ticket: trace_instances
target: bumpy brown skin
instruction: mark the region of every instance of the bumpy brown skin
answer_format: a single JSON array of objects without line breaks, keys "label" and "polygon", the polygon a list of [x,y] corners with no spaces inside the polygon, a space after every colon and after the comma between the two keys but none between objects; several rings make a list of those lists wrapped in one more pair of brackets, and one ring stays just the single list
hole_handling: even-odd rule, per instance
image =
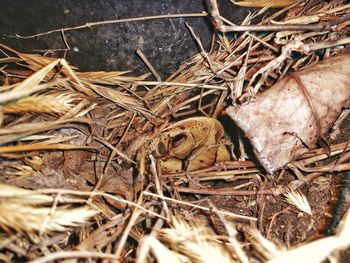
[{"label": "bumpy brown skin", "polygon": [[162,133],[152,140],[146,147],[146,156],[151,154],[160,161],[161,171],[163,173],[171,173],[185,171],[190,171],[212,166],[215,162],[220,162],[230,160],[230,155],[225,145],[227,143],[224,136],[224,130],[220,122],[215,119],[204,117],[192,117],[172,124],[162,131]]}]

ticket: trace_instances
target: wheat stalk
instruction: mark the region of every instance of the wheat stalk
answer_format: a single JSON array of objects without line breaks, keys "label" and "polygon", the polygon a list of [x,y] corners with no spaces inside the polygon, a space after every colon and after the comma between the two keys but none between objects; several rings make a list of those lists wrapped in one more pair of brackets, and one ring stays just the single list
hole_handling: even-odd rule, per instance
[{"label": "wheat stalk", "polygon": [[51,233],[55,231],[61,232],[85,223],[94,216],[99,212],[86,206],[74,207],[66,205],[47,206],[55,202],[55,199],[50,196],[35,191],[27,190],[12,186],[0,184],[0,228],[8,232],[15,231],[20,233],[24,233],[28,235],[39,233]]},{"label": "wheat stalk", "polygon": [[300,191],[287,188],[286,190],[282,191],[282,194],[285,196],[284,201],[292,205],[301,211],[302,211],[310,215],[312,215],[312,213],[310,205],[305,195],[301,192]]},{"label": "wheat stalk", "polygon": [[64,114],[74,107],[81,99],[75,94],[64,92],[51,92],[47,93],[29,96],[18,100],[13,104],[9,104],[3,107],[3,111],[6,113],[43,113],[55,115],[60,115]]}]

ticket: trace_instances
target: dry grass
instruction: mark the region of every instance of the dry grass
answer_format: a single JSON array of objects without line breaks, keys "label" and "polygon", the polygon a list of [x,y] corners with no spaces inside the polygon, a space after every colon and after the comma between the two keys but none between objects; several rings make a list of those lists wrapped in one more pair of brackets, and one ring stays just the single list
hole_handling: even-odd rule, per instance
[{"label": "dry grass", "polygon": [[41,235],[45,233],[64,232],[72,227],[76,227],[85,223],[100,212],[96,210],[86,206],[76,207],[69,205],[75,203],[73,199],[63,204],[59,204],[60,200],[48,195],[45,195],[35,191],[27,190],[7,185],[1,184],[0,187],[0,208],[1,212],[0,223],[0,227],[8,233],[23,233],[30,236],[34,234]]},{"label": "dry grass", "polygon": [[[349,171],[350,147],[348,139],[312,150],[272,177],[247,157],[241,135],[236,135],[241,147],[236,147],[234,159],[197,171],[161,174],[154,159],[150,172],[148,156],[141,155],[140,164],[135,166],[135,156],[148,140],[160,132],[170,122],[196,115],[219,117],[227,105],[252,99],[256,93],[269,88],[289,71],[295,71],[329,56],[343,52],[343,45],[348,43],[348,20],[338,22],[349,12],[350,6],[335,0],[328,3],[321,1],[310,10],[305,10],[303,1],[278,1],[283,5],[298,2],[261,21],[258,27],[250,26],[254,13],[241,24],[250,30],[231,37],[220,32],[216,36],[214,49],[208,53],[204,50],[187,61],[164,81],[153,81],[148,74],[133,76],[128,72],[80,72],[65,60],[33,54],[24,54],[0,44],[2,51],[8,56],[1,59],[0,114],[0,197],[0,260],[10,261],[17,257],[46,262],[68,258],[99,258],[107,260],[135,260],[139,262],[165,261],[180,262],[298,262],[308,258],[308,262],[319,262],[338,250],[349,245],[349,212],[344,218],[335,236],[323,238],[307,243],[307,235],[297,247],[281,239],[282,235],[289,236],[288,229],[280,235],[275,231],[277,242],[270,241],[271,227],[286,210],[296,212],[288,206],[294,206],[311,216],[310,195],[302,196],[300,188],[309,190],[313,182],[337,171]],[[291,23],[295,30],[271,30],[266,34],[250,32],[252,28]],[[237,197],[233,206],[213,208],[211,196],[224,198]],[[214,5],[213,16],[218,30],[234,26],[217,12]],[[305,25],[320,23],[330,24],[338,21],[330,30],[316,31],[305,30]],[[269,200],[276,205],[275,215],[263,214]],[[321,217],[316,207],[312,206],[312,220],[320,225]],[[256,1],[239,1],[240,5],[256,5]],[[284,195],[288,204],[281,202],[280,195]],[[338,133],[342,132],[341,125],[337,124]],[[290,58],[297,51],[298,59]],[[6,65],[16,65],[16,71]],[[267,1],[259,1],[264,7]]]},{"label": "dry grass", "polygon": [[[194,220],[190,222],[186,222],[178,217],[172,220],[171,228],[163,228],[157,234],[144,237],[141,242],[140,253],[137,262],[144,262],[148,253],[153,254],[159,262],[184,262],[196,262],[200,263],[219,262],[244,262],[244,260],[236,258],[237,252],[233,254],[229,253],[228,247],[233,246],[229,241],[224,242],[227,237],[220,237],[211,232],[211,229],[203,226],[198,226]],[[289,250],[279,244],[275,244],[263,237],[258,230],[250,231],[250,235],[251,244],[254,250],[253,257],[246,255],[244,256],[251,259],[245,262],[257,262],[255,260],[264,258],[263,262],[322,262],[336,252],[349,246],[350,244],[348,237],[350,229],[350,214],[347,213],[341,223],[335,236],[327,237],[305,244],[301,244]]]},{"label": "dry grass", "polygon": [[80,100],[77,94],[73,94],[58,92],[51,92],[49,93],[40,94],[22,98],[18,100],[14,103],[5,105],[2,109],[4,113],[23,114],[28,113],[36,113],[38,114],[43,113],[57,115],[62,115],[66,113],[74,107]]}]

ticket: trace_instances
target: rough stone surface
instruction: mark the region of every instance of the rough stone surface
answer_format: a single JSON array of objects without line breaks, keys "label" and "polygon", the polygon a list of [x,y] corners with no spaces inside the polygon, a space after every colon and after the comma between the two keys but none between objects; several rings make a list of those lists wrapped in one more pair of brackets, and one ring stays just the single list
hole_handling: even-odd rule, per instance
[{"label": "rough stone surface", "polygon": [[[135,53],[136,48],[141,48],[146,56],[163,78],[167,76],[184,61],[199,51],[186,26],[186,22],[192,27],[206,49],[210,48],[211,28],[208,18],[197,17],[195,18],[181,18],[144,21],[105,25],[73,31],[65,33],[70,50],[66,54],[66,58],[73,64],[79,67],[81,71],[112,70],[133,70],[137,75],[148,71]],[[6,37],[9,35],[31,35],[59,28],[74,26],[96,21],[166,14],[201,12],[207,10],[206,3],[200,0],[188,0],[184,1],[170,0],[102,0],[98,1],[94,0],[59,0],[0,0],[0,42],[9,45],[13,48],[25,52],[37,52],[37,50],[60,49],[66,48],[60,33],[56,33],[31,39],[18,39]],[[227,0],[220,0],[219,4],[222,15],[238,23],[244,19],[249,10],[236,7]],[[56,56],[63,56],[65,52],[56,52]]]}]

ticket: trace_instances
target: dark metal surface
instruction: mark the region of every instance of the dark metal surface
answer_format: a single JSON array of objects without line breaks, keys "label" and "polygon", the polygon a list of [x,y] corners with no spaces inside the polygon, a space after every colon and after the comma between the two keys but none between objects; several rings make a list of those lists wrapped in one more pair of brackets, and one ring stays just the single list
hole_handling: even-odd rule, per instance
[{"label": "dark metal surface", "polygon": [[[148,71],[135,53],[136,48],[141,48],[149,60],[163,77],[167,76],[185,60],[199,51],[186,26],[186,22],[193,27],[196,34],[202,41],[205,48],[209,48],[211,36],[211,26],[208,18],[202,17],[194,18],[179,18],[132,22],[118,24],[104,25],[72,31],[65,33],[70,50],[66,53],[66,57],[72,64],[77,66],[82,70],[132,70],[138,74]],[[60,33],[56,33],[31,39],[19,39],[7,37],[7,35],[30,35],[55,29],[74,26],[96,21],[154,15],[201,12],[208,10],[203,0],[189,0],[183,1],[175,0],[75,0],[0,0],[0,32],[1,42],[23,52],[37,52],[41,50],[66,48]],[[219,5],[223,15],[235,22],[241,22],[249,10],[236,8],[227,0],[220,0]],[[63,51],[56,51],[56,56],[63,56]]]}]

